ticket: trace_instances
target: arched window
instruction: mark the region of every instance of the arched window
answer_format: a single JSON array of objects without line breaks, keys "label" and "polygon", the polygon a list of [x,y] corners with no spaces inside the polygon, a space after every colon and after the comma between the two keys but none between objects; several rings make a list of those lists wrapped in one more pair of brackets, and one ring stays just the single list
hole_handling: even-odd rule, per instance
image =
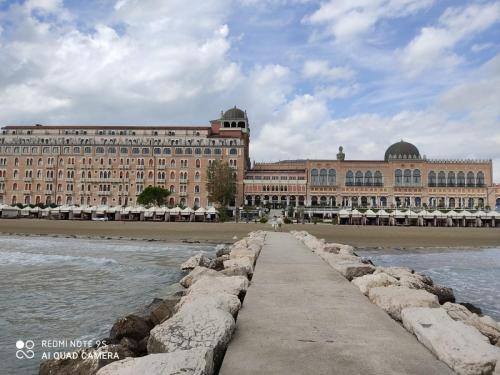
[{"label": "arched window", "polygon": [[332,186],[336,185],[336,170],[334,169],[329,169],[328,172],[328,185]]},{"label": "arched window", "polygon": [[319,185],[319,174],[317,169],[312,169],[311,172],[311,184],[314,185]]},{"label": "arched window", "polygon": [[431,187],[435,187],[436,185],[436,175],[434,171],[430,171],[428,175],[428,185]]},{"label": "arched window", "polygon": [[327,185],[327,170],[325,169],[321,169],[320,172],[320,179],[319,184],[325,186],[323,185]]},{"label": "arched window", "polygon": [[461,171],[461,172],[458,173],[457,178],[457,186],[462,187],[466,186],[465,185],[465,173]]},{"label": "arched window", "polygon": [[374,175],[374,185],[377,186],[383,186],[383,179],[382,175],[380,171],[376,171]]},{"label": "arched window", "polygon": [[196,159],[196,168],[200,168],[201,167],[201,163],[200,159]]},{"label": "arched window", "polygon": [[361,171],[357,171],[355,175],[355,185],[358,186],[362,186],[363,184],[363,173]]},{"label": "arched window", "polygon": [[456,185],[456,177],[454,172],[450,171],[448,174],[448,178],[447,185],[451,187],[457,186]]},{"label": "arched window", "polygon": [[411,179],[412,173],[410,169],[406,169],[405,168],[403,177],[404,185],[410,185],[411,183]]},{"label": "arched window", "polygon": [[468,172],[467,175],[467,186],[473,187],[475,184],[475,177],[473,172]]},{"label": "arched window", "polygon": [[485,182],[484,177],[484,173],[480,171],[480,172],[477,173],[476,180],[477,186],[484,186]]},{"label": "arched window", "polygon": [[419,184],[421,183],[421,173],[419,169],[415,169],[414,171],[413,169],[413,183],[418,185]]},{"label": "arched window", "polygon": [[446,176],[444,172],[442,171],[438,173],[438,186],[442,187],[446,186]]},{"label": "arched window", "polygon": [[399,169],[398,168],[395,172],[395,185],[397,186],[402,184],[402,171]]},{"label": "arched window", "polygon": [[373,176],[371,171],[367,171],[364,176],[365,180],[364,181],[366,186],[372,186],[373,184]]},{"label": "arched window", "polygon": [[349,170],[346,174],[346,178],[345,185],[348,186],[353,186],[354,184],[354,176],[353,172]]}]

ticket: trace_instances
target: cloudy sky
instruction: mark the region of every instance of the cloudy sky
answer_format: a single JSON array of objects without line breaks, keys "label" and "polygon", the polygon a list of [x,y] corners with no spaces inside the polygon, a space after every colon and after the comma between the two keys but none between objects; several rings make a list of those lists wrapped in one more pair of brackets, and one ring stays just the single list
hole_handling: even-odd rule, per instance
[{"label": "cloudy sky", "polygon": [[339,145],[343,145],[348,159],[380,159],[389,144],[402,139],[415,143],[422,153],[432,158],[494,158],[495,180],[500,183],[500,1],[486,0],[200,0],[36,0],[18,1],[0,0],[0,124],[125,124],[204,125],[220,115],[220,111],[236,105],[247,110],[251,123],[251,157],[259,162],[287,158],[334,158]]}]

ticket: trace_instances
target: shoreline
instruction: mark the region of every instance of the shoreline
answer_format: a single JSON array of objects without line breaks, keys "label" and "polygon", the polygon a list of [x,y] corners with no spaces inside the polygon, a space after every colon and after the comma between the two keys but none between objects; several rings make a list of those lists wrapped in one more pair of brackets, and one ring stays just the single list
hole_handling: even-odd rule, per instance
[{"label": "shoreline", "polygon": [[[64,237],[95,239],[160,241],[174,243],[190,243],[213,244],[234,242],[234,237],[243,238],[250,232],[260,230],[271,230],[270,224],[250,223],[184,223],[144,222],[98,222],[20,219],[0,219],[0,234],[9,235],[57,236]],[[349,226],[326,224],[289,224],[284,226],[284,231],[299,230],[306,230],[313,235],[329,242],[348,243],[360,249],[415,248],[473,248],[496,247],[500,246],[500,229],[487,228],[405,227]]]}]

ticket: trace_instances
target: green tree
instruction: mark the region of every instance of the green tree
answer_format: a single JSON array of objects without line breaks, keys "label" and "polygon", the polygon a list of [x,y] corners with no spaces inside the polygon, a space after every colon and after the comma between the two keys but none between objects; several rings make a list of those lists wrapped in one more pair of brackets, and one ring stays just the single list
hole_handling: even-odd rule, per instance
[{"label": "green tree", "polygon": [[210,164],[207,170],[207,182],[208,200],[217,204],[220,211],[221,218],[224,218],[227,206],[235,199],[236,191],[236,181],[234,172],[227,162],[216,160]]},{"label": "green tree", "polygon": [[148,186],[140,194],[137,199],[137,203],[146,206],[152,205],[157,206],[162,206],[166,204],[166,199],[170,194],[170,190],[155,186]]}]

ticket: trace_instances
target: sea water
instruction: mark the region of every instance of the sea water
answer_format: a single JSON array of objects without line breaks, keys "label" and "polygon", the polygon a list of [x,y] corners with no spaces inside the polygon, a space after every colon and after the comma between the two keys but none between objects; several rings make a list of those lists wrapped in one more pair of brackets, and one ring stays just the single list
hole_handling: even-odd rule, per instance
[{"label": "sea water", "polygon": [[431,277],[435,283],[453,288],[457,302],[469,302],[481,308],[484,314],[489,315],[500,322],[500,248],[466,249],[424,249],[391,251],[385,254],[383,250],[357,251],[358,255],[371,259],[376,266],[397,266],[408,267]]},{"label": "sea water", "polygon": [[172,244],[160,242],[98,240],[67,238],[8,236],[0,236],[0,374],[37,374],[39,364],[44,356],[70,348],[86,347],[109,335],[109,330],[116,319],[132,312],[141,306],[149,303],[171,284],[177,282],[182,276],[179,267],[181,263],[200,250],[213,254],[215,247],[208,245]]}]

